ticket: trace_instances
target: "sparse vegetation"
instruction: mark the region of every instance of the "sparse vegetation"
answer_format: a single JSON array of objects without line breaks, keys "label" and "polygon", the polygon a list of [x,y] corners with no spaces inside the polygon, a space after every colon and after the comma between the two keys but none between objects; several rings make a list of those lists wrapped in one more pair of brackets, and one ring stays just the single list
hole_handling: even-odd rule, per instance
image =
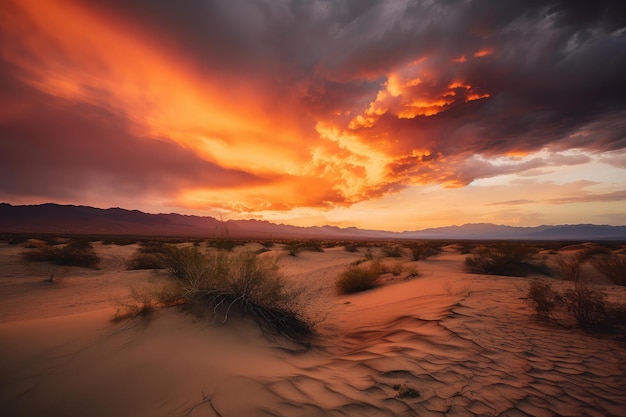
[{"label": "sparse vegetation", "polygon": [[574,282],[572,286],[562,291],[556,291],[548,280],[533,279],[529,284],[527,292],[527,299],[538,315],[543,318],[558,322],[556,310],[564,310],[569,312],[580,327],[587,329],[595,330],[611,325],[607,323],[608,313],[608,306],[605,295],[599,290],[581,280]]},{"label": "sparse vegetation", "polygon": [[499,275],[512,276],[526,276],[532,272],[538,272],[547,273],[546,268],[535,260],[535,256],[538,251],[535,247],[521,243],[507,242],[502,242],[480,247],[475,250],[475,254],[467,257],[464,264],[466,272],[477,274]]},{"label": "sparse vegetation", "polygon": [[155,295],[148,292],[138,293],[135,300],[137,305],[136,314],[143,314],[156,306],[165,306],[175,304],[183,304],[198,315],[212,315],[214,321],[224,323],[234,310],[252,316],[265,331],[283,336],[295,342],[302,342],[312,331],[311,325],[302,316],[297,309],[297,299],[294,292],[287,290],[274,258],[258,256],[251,252],[232,254],[221,251],[207,255],[203,254],[195,247],[181,247],[166,245],[163,256],[163,264],[174,279],[176,284]]},{"label": "sparse vegetation", "polygon": [[402,257],[403,255],[402,246],[389,244],[382,247],[382,251],[385,257]]},{"label": "sparse vegetation", "polygon": [[223,250],[232,251],[238,244],[235,240],[227,238],[219,238],[217,239],[212,239],[207,242],[207,246]]},{"label": "sparse vegetation", "polygon": [[336,282],[336,288],[340,294],[349,294],[367,290],[373,288],[376,284],[381,272],[381,266],[379,262],[371,262],[368,266],[356,265],[351,265],[341,273]]},{"label": "sparse vegetation", "polygon": [[440,243],[431,241],[424,241],[426,242],[413,243],[408,246],[411,251],[413,261],[425,260],[430,257],[440,254],[443,250]]},{"label": "sparse vegetation", "polygon": [[66,266],[75,266],[91,268],[96,268],[100,261],[99,257],[95,252],[91,243],[87,240],[76,239],[71,241],[65,245],[52,246],[44,245],[33,251],[22,252],[23,258],[28,261],[39,262],[50,262],[57,265]]},{"label": "sparse vegetation", "polygon": [[344,246],[344,250],[347,252],[349,252],[354,253],[358,251],[358,245],[354,244],[347,244]]},{"label": "sparse vegetation", "polygon": [[164,258],[166,247],[163,243],[157,242],[144,242],[140,247],[127,262],[127,268],[131,270],[158,269],[164,269]]},{"label": "sparse vegetation", "polygon": [[286,244],[285,248],[288,252],[290,256],[297,256],[297,254],[303,251],[323,252],[322,242],[315,240],[310,240],[306,241],[293,241]]},{"label": "sparse vegetation", "polygon": [[600,291],[585,283],[579,282],[575,282],[574,287],[566,290],[563,296],[564,301],[567,308],[574,316],[578,324],[584,328],[596,328],[603,323],[607,316],[606,311],[606,296]]},{"label": "sparse vegetation", "polygon": [[626,286],[626,256],[622,255],[613,254],[607,257],[593,258],[591,261],[592,265],[615,285]]},{"label": "sparse vegetation", "polygon": [[580,279],[580,275],[583,263],[585,259],[578,254],[576,255],[567,257],[561,256],[557,257],[557,262],[559,269],[559,274],[563,280],[574,282],[578,282]]},{"label": "sparse vegetation", "polygon": [[534,309],[539,316],[545,319],[550,318],[556,306],[562,302],[562,296],[554,290],[551,283],[546,280],[534,279],[529,282],[527,293],[527,298]]}]

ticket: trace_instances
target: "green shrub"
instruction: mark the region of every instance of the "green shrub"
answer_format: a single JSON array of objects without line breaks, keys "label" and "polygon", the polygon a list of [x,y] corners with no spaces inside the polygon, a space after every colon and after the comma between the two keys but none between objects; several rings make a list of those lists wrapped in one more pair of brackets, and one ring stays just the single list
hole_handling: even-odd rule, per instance
[{"label": "green shrub", "polygon": [[626,256],[620,255],[611,255],[611,256],[599,258],[595,258],[591,260],[592,265],[600,272],[610,280],[613,284],[617,285],[626,286]]},{"label": "green shrub", "polygon": [[381,271],[380,263],[374,262],[366,267],[359,265],[352,265],[342,272],[336,282],[336,288],[340,294],[349,294],[367,290],[373,288],[376,284]]},{"label": "green shrub", "polygon": [[465,270],[470,273],[479,274],[515,276],[525,276],[532,272],[545,272],[545,268],[534,262],[534,257],[538,250],[537,248],[520,243],[503,242],[481,247],[475,250],[475,254],[467,257],[464,264]]}]

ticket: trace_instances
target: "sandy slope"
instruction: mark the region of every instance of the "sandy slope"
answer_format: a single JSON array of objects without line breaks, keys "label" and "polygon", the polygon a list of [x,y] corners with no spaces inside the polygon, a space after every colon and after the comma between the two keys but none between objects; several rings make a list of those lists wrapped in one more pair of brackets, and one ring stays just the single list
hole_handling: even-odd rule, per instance
[{"label": "sandy slope", "polygon": [[[578,331],[557,328],[536,321],[522,298],[524,279],[467,275],[462,272],[463,257],[451,249],[437,258],[416,263],[422,276],[409,280],[395,278],[388,284],[366,293],[337,297],[332,283],[347,264],[363,257],[363,253],[349,253],[340,248],[279,258],[281,269],[294,286],[305,289],[307,313],[320,322],[312,350],[304,351],[265,338],[251,322],[235,319],[217,328],[173,310],[158,312],[149,319],[110,323],[116,301],[128,295],[128,287],[167,279],[160,273],[124,270],[123,264],[137,246],[96,246],[105,259],[102,270],[69,269],[60,272],[60,283],[42,282],[50,271],[43,266],[26,265],[18,258],[21,249],[0,244],[0,416],[386,416],[563,415],[584,416],[621,416],[626,408],[626,347]],[[616,297],[626,300],[624,288],[606,287]]]}]

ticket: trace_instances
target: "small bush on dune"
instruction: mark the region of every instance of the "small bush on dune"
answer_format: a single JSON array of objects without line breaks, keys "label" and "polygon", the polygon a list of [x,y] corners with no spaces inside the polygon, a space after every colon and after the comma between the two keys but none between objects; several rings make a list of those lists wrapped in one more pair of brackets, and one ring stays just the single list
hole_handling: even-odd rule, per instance
[{"label": "small bush on dune", "polygon": [[430,257],[435,256],[443,252],[443,249],[441,248],[441,244],[434,242],[423,242],[419,243],[415,243],[408,245],[408,246],[411,251],[413,261],[425,260]]},{"label": "small bush on dune", "polygon": [[[313,332],[311,326],[297,310],[297,298],[295,293],[287,290],[274,258],[257,256],[254,252],[244,252],[237,254],[227,253],[222,251],[206,255],[198,251],[197,247],[187,247],[167,246],[163,256],[163,264],[175,280],[176,286],[164,293],[176,304],[183,304],[199,315],[212,314],[214,321],[226,322],[233,309],[252,316],[262,329],[270,333],[280,335],[295,342],[301,342]],[[141,311],[145,310],[141,305],[147,305],[149,310],[155,304],[149,296],[147,304],[144,299],[138,299]]]},{"label": "small bush on dune", "polygon": [[381,272],[381,266],[379,262],[374,262],[366,267],[359,265],[353,265],[348,267],[339,277],[336,282],[336,288],[340,294],[349,294],[367,290],[373,288],[376,284]]},{"label": "small bush on dune", "polygon": [[347,244],[344,246],[344,250],[347,252],[354,253],[358,251],[358,245],[356,244]]},{"label": "small bush on dune", "polygon": [[22,255],[25,260],[39,262],[49,262],[63,266],[75,266],[91,268],[96,268],[101,258],[96,254],[90,242],[82,240],[74,240],[63,246],[44,246],[39,248],[35,251],[25,252]]},{"label": "small bush on dune", "polygon": [[606,296],[600,291],[593,288],[589,285],[578,282],[572,288],[565,291],[564,298],[565,302],[568,309],[574,316],[580,326],[586,328],[594,328],[602,324],[606,317]]},{"label": "small bush on dune", "polygon": [[164,255],[167,250],[165,245],[162,243],[149,242],[141,245],[133,255],[127,262],[127,268],[131,270],[156,269],[161,269],[165,268],[164,261]]},{"label": "small bush on dune", "polygon": [[399,245],[386,245],[382,247],[382,249],[383,254],[387,257],[402,257],[403,253],[402,251],[402,247]]},{"label": "small bush on dune", "polygon": [[557,262],[559,269],[559,273],[562,279],[567,281],[578,282],[580,279],[580,275],[584,261],[584,258],[576,255],[577,256],[565,257],[557,257]]},{"label": "small bush on dune", "polygon": [[470,273],[480,274],[514,276],[525,276],[534,271],[543,271],[542,267],[534,263],[534,257],[539,250],[534,247],[519,243],[506,242],[494,244],[476,249],[475,254],[467,257],[465,260],[465,270]]},{"label": "small bush on dune", "polygon": [[607,257],[595,258],[591,260],[592,265],[615,285],[626,286],[626,256],[616,254]]},{"label": "small bush on dune", "polygon": [[606,325],[606,321],[608,317],[606,297],[601,291],[586,283],[579,281],[575,282],[572,287],[560,292],[553,289],[552,285],[549,281],[534,279],[529,284],[527,291],[527,299],[537,314],[541,317],[557,321],[553,314],[558,309],[565,310],[571,314],[580,327],[594,330]]},{"label": "small bush on dune", "polygon": [[303,251],[322,252],[324,251],[322,245],[322,241],[310,240],[308,241],[294,241],[290,242],[285,246],[290,256],[297,256],[297,254]]},{"label": "small bush on dune", "polygon": [[549,318],[555,308],[562,300],[562,296],[553,289],[551,283],[545,280],[534,279],[530,281],[527,292],[527,296],[529,301],[539,316],[545,318]]},{"label": "small bush on dune", "polygon": [[207,247],[212,247],[223,250],[232,251],[238,244],[237,242],[231,239],[225,238],[220,238],[218,239],[214,239],[207,242]]}]

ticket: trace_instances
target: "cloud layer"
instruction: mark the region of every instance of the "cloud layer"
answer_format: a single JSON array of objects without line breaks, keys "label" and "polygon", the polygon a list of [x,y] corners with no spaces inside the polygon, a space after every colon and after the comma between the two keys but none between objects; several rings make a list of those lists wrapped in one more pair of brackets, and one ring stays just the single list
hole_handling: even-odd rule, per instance
[{"label": "cloud layer", "polygon": [[626,144],[626,7],[618,0],[588,2],[568,1],[321,1],[234,0],[229,2],[144,0],[134,1],[4,1],[0,11],[0,36],[11,41],[0,46],[0,135],[0,196],[80,201],[83,196],[151,198],[189,209],[217,208],[238,212],[344,207],[395,193],[407,187],[434,184],[462,188],[476,180],[510,174],[529,174],[587,163],[592,157],[622,169]]}]

